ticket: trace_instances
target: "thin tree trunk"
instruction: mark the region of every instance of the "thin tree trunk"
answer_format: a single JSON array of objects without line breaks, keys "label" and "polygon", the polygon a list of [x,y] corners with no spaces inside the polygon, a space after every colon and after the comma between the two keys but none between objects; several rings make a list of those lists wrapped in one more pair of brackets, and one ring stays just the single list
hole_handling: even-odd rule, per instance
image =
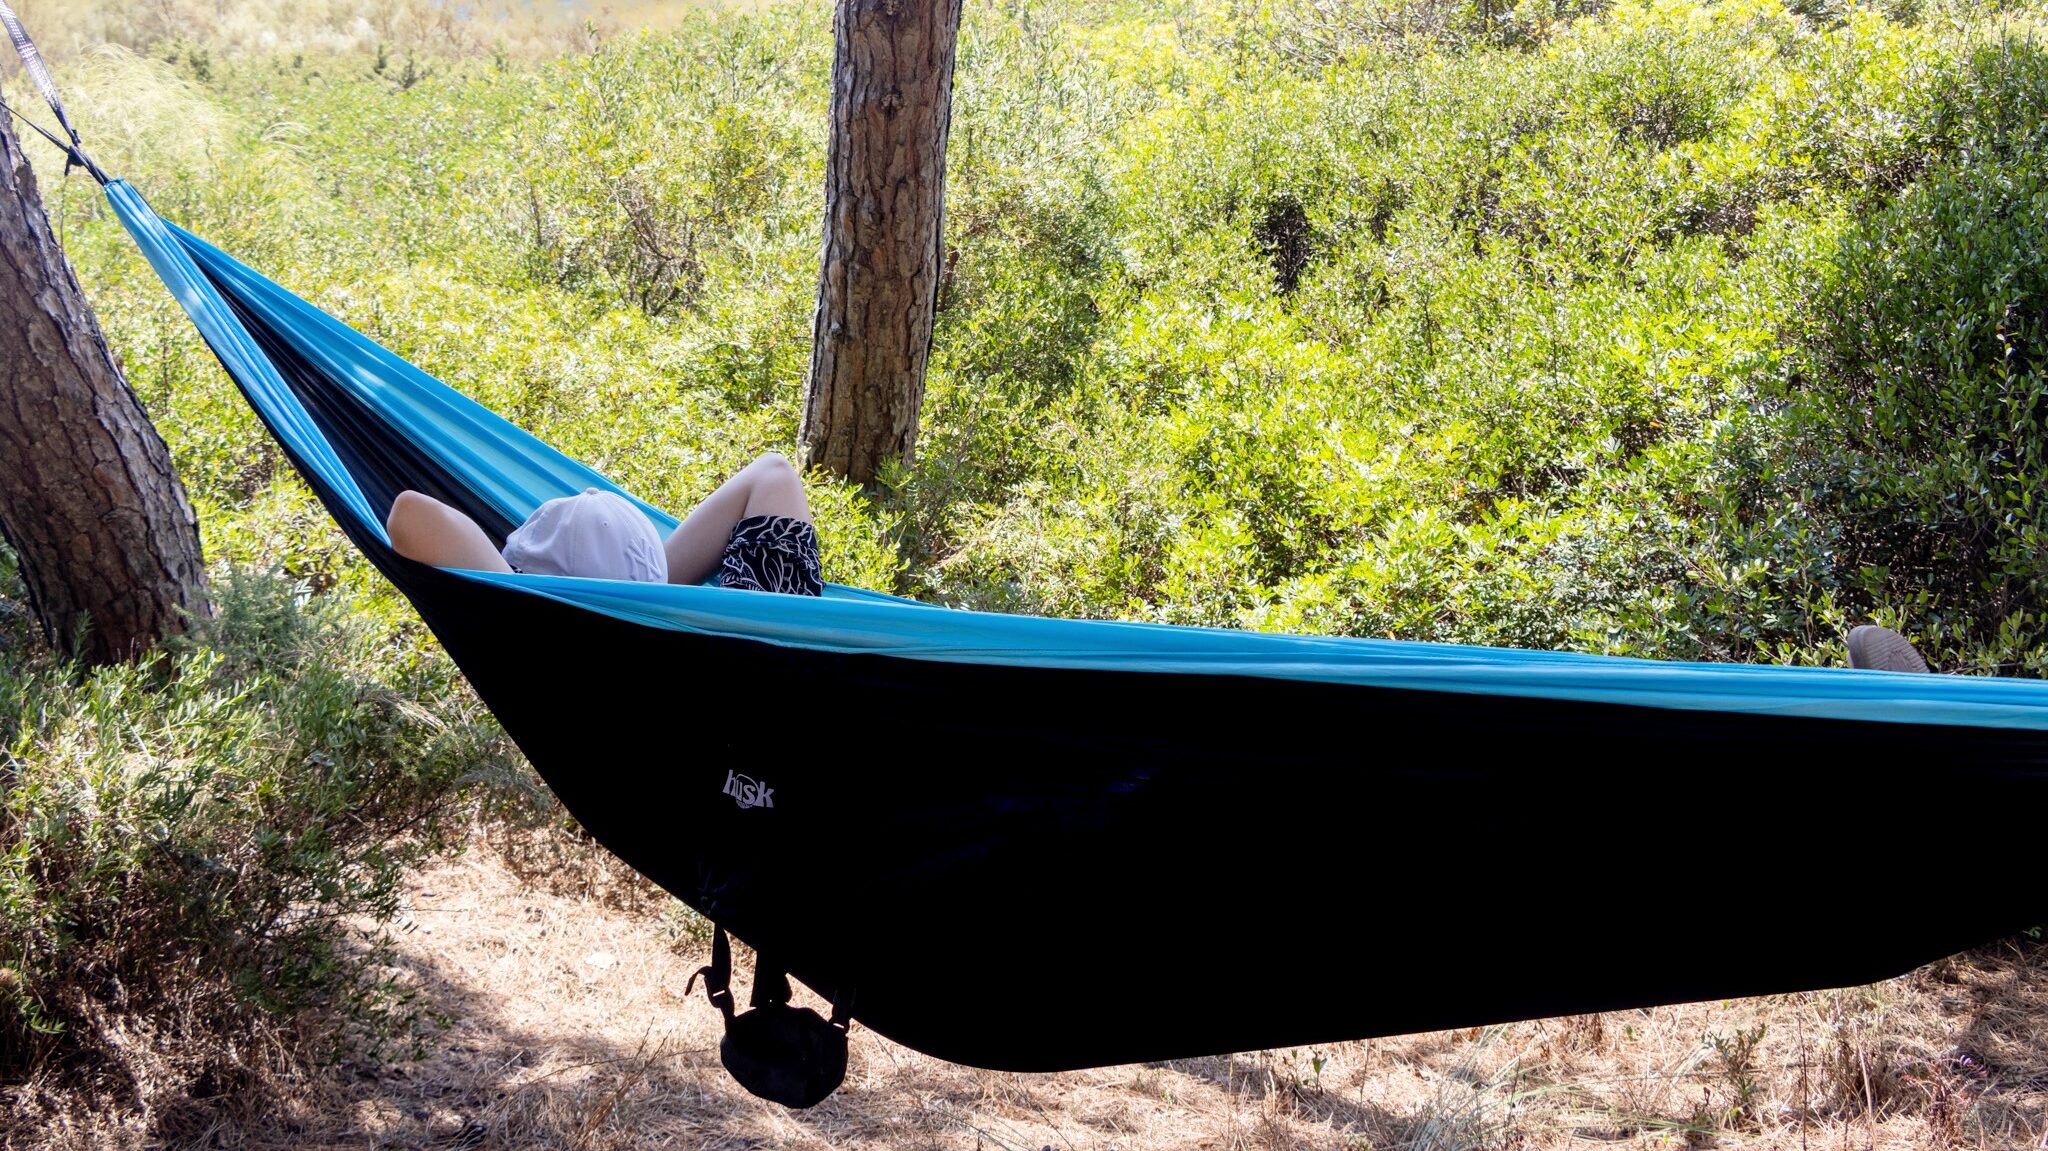
[{"label": "thin tree trunk", "polygon": [[30,169],[10,123],[0,114],[0,528],[12,546],[34,610],[54,645],[93,664],[131,658],[162,635],[183,629],[181,611],[202,608],[206,589],[196,522],[163,442],[117,368],[94,316],[53,236]]},{"label": "thin tree trunk", "polygon": [[960,0],[840,0],[835,17],[835,52],[825,195],[824,240],[812,355],[800,435],[808,463],[867,484],[888,460],[908,460],[914,447],[939,281],[944,172]]}]

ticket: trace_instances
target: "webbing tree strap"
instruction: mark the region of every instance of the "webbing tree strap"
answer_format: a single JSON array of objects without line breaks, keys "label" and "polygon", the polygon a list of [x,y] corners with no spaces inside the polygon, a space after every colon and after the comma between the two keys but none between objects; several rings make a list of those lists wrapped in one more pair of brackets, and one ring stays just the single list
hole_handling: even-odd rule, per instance
[{"label": "webbing tree strap", "polygon": [[756,969],[750,992],[750,1007],[758,1008],[774,1004],[788,1003],[792,997],[792,988],[782,965],[766,956],[756,953]]},{"label": "webbing tree strap", "polygon": [[59,91],[41,55],[7,0],[0,0],[0,25],[4,25],[26,72],[53,112],[60,127],[69,137],[68,143],[1,103],[0,107],[22,119],[65,153],[67,160],[67,171],[73,165],[83,167],[100,185],[108,184],[108,178],[84,152],[80,136],[64,108]]},{"label": "webbing tree strap", "polygon": [[730,989],[732,964],[729,939],[723,927],[714,927],[714,933],[712,962],[692,974],[686,985],[685,995],[690,994],[699,978],[704,978],[708,999],[729,1022],[734,1015],[733,1000]]}]

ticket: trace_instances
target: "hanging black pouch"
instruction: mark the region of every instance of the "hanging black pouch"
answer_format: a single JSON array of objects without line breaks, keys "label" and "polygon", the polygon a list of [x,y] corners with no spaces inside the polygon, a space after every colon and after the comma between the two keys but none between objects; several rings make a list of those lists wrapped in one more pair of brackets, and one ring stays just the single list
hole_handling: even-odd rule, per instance
[{"label": "hanging black pouch", "polygon": [[691,976],[692,986],[698,976],[704,977],[708,997],[724,1016],[725,1032],[720,1048],[721,1060],[731,1077],[752,1094],[794,1109],[809,1108],[831,1095],[843,1082],[847,1060],[848,997],[842,996],[835,1004],[833,1016],[829,1021],[810,1009],[790,1005],[791,990],[785,973],[763,957],[758,957],[749,1011],[736,1014],[731,989],[731,955],[728,937],[722,927],[715,929],[712,963]]}]

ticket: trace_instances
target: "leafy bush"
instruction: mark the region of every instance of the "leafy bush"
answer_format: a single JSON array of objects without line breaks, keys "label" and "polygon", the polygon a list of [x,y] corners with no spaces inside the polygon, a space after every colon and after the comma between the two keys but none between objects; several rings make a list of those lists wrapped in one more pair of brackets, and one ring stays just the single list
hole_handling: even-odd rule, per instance
[{"label": "leafy bush", "polygon": [[[78,672],[11,648],[0,666],[0,777],[5,784],[0,834],[0,1075],[85,1083],[146,1115],[165,1100],[232,1095],[267,1079],[265,1036],[289,1030],[306,1051],[344,1042],[409,1039],[420,1013],[409,992],[379,975],[380,942],[408,868],[447,846],[463,824],[462,785],[510,769],[510,749],[493,722],[458,686],[444,660],[392,665],[384,639],[347,617],[344,602],[305,598],[304,587],[276,577],[231,574],[216,587],[221,610],[174,653],[147,664]],[[34,1090],[16,1102],[34,1108]]]},{"label": "leafy bush", "polygon": [[1894,612],[1942,650],[1947,663],[1991,670],[2038,672],[2044,666],[2042,623],[2048,616],[2048,512],[2039,497],[2048,478],[2048,170],[2030,156],[2017,162],[1941,167],[1913,185],[1882,211],[1845,231],[1804,325],[1806,353],[1774,399],[1774,431],[1783,438],[1772,497],[1799,505],[1831,543],[1840,598],[1856,610]]},{"label": "leafy bush", "polygon": [[553,111],[519,147],[521,196],[512,209],[534,270],[543,281],[587,287],[656,316],[700,307],[713,283],[731,290],[785,259],[812,257],[814,214],[798,211],[792,189],[821,186],[824,107],[818,96],[829,56],[787,50],[788,16],[754,19],[712,18],[693,21],[674,37],[631,39],[549,71],[542,93]]},{"label": "leafy bush", "polygon": [[[1916,624],[1960,665],[2018,666],[2041,632],[2025,563],[2032,519],[2003,507],[2028,474],[1955,437],[1995,413],[1962,393],[2011,387],[1977,351],[1948,368],[1900,366],[1959,315],[1916,298],[2004,300],[2026,315],[2023,223],[1991,221],[1949,274],[1915,261],[1905,239],[1964,226],[1941,213],[2018,211],[2042,145],[2037,11],[1654,1],[1603,6],[1041,3],[969,10],[956,82],[946,261],[920,457],[872,494],[820,483],[817,501],[832,576],[982,607],[1720,658],[1828,660],[1839,627],[1868,615]],[[808,340],[830,30],[825,8],[801,4],[754,13],[686,13],[663,35],[599,39],[541,66],[495,56],[426,58],[409,86],[388,79],[412,43],[394,39],[382,74],[364,44],[334,54],[213,52],[203,79],[174,44],[94,59],[78,102],[93,122],[136,85],[204,131],[203,147],[153,129],[119,137],[115,157],[162,201],[349,321],[653,500],[680,511],[760,450],[791,447]],[[116,342],[170,437],[218,554],[362,593],[377,587],[334,536],[119,235],[86,214],[68,234]],[[1890,419],[1913,424],[1941,371],[1956,410],[1923,439],[1889,442],[1870,429],[1872,396],[1903,396]],[[1929,469],[1943,445],[2007,469],[1966,508],[1970,468]],[[1910,465],[1920,480],[1847,501],[1845,477]],[[1878,360],[1871,323],[1901,342]]]}]

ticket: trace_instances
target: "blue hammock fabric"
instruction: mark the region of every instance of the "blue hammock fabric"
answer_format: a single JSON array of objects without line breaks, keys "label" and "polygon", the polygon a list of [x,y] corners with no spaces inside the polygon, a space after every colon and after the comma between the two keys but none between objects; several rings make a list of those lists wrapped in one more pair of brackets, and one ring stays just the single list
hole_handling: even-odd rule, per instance
[{"label": "blue hammock fabric", "polygon": [[[611,483],[156,214],[119,180],[106,187],[111,205],[288,455],[357,546],[406,594],[547,781],[599,843],[759,950],[763,979],[788,970],[853,1019],[937,1057],[994,1068],[1045,1071],[1871,981],[2048,919],[2028,850],[2048,793],[2048,682],[1682,662],[971,613],[832,584],[823,598],[428,568],[395,555],[380,525],[396,491],[414,487],[465,509],[499,539],[545,499]],[[1910,903],[1868,855],[1906,850],[1952,876],[1941,904]],[[640,502],[659,530],[675,520]]]}]

